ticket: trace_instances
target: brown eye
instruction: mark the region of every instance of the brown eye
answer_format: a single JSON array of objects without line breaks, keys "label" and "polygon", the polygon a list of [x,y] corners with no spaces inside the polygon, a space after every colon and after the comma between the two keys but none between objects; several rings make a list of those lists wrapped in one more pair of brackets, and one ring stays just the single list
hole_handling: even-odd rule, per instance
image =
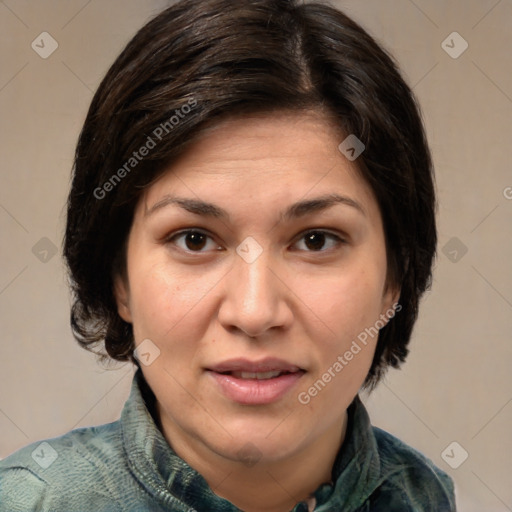
[{"label": "brown eye", "polygon": [[[212,240],[210,236],[203,232],[195,230],[188,230],[177,234],[171,237],[167,240],[167,243],[172,243],[176,245],[184,251],[189,252],[207,252],[202,250],[208,245],[208,240]],[[218,247],[212,242],[213,248]],[[178,243],[178,240],[183,240],[183,242]]]},{"label": "brown eye", "polygon": [[316,230],[314,231],[310,231],[303,235],[300,241],[304,240],[304,244],[306,247],[308,252],[325,252],[327,249],[322,249],[326,243],[327,240],[330,239],[335,241],[334,245],[331,244],[331,248],[332,248],[343,243],[345,241],[338,236],[324,231]]},{"label": "brown eye", "polygon": [[305,236],[305,242],[307,247],[312,250],[321,250],[325,243],[325,234],[320,232],[311,232]]},{"label": "brown eye", "polygon": [[206,242],[206,238],[207,238],[205,234],[199,232],[195,232],[191,231],[185,235],[185,243],[188,249],[193,250],[201,250],[205,246]]}]

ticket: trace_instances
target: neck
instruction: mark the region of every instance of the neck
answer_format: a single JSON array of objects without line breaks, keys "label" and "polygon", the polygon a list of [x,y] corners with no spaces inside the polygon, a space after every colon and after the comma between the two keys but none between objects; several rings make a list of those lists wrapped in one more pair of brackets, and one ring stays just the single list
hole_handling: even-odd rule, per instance
[{"label": "neck", "polygon": [[174,451],[204,478],[214,493],[227,500],[245,512],[289,512],[299,501],[307,501],[321,484],[331,482],[331,472],[337,454],[345,436],[347,424],[347,411],[318,438],[312,443],[285,459],[268,461],[263,457],[255,463],[234,461],[216,453],[196,438],[190,437],[182,430],[159,413],[161,409],[157,406],[164,436]]}]

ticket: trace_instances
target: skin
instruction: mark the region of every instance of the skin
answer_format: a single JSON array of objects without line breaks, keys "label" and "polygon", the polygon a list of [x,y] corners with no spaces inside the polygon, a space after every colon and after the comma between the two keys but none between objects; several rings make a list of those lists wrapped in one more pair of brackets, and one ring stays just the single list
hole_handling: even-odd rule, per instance
[{"label": "skin", "polygon": [[[397,300],[399,292],[386,285],[386,253],[382,220],[374,195],[358,173],[355,162],[348,161],[337,148],[344,137],[322,114],[302,112],[247,116],[222,122],[204,134],[161,178],[145,191],[136,209],[127,247],[127,278],[117,277],[115,288],[119,315],[133,326],[136,346],[148,338],[160,349],[160,355],[142,371],[156,398],[161,432],[179,456],[203,475],[213,491],[247,512],[285,512],[310,495],[323,483],[330,481],[333,462],[346,434],[346,411],[368,374],[375,348],[376,336],[305,406],[297,397],[313,385],[349,348],[355,338],[379,319]],[[269,356],[283,359],[306,370],[295,387],[273,404],[244,406],[229,399],[214,385],[206,367],[237,356],[257,361]],[[344,203],[294,219],[280,220],[280,213],[292,203],[336,192],[357,202],[363,211]],[[172,204],[150,210],[168,194],[211,202],[229,212],[230,220],[197,215]],[[250,264],[237,254],[236,249],[250,235],[262,247],[262,253]],[[192,227],[207,234],[201,240],[174,234]],[[328,231],[309,244],[305,236],[311,229]],[[249,463],[239,452],[255,455]],[[330,233],[345,240],[339,243]]]}]

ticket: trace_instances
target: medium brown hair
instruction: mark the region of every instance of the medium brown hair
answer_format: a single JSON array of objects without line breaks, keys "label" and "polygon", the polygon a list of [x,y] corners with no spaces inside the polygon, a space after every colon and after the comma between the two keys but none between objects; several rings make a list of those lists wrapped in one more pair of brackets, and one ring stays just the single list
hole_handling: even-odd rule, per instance
[{"label": "medium brown hair", "polygon": [[[140,29],[112,65],[95,93],[77,144],[72,185],[68,200],[64,253],[69,269],[73,294],[71,321],[74,336],[83,347],[103,355],[94,348],[104,343],[106,354],[115,360],[135,360],[132,326],[119,317],[113,291],[113,277],[125,269],[126,243],[136,205],[144,189],[157,179],[205,128],[227,117],[237,117],[247,113],[316,110],[329,113],[346,135],[355,134],[366,147],[355,163],[376,197],[383,220],[388,255],[388,281],[400,288],[400,312],[380,331],[376,351],[364,386],[374,387],[388,366],[398,367],[408,353],[407,347],[417,315],[420,297],[429,286],[436,243],[435,198],[431,160],[416,99],[401,76],[394,61],[368,33],[339,10],[317,2],[303,3],[293,0],[181,0],[165,10]],[[142,155],[141,146],[152,147]]]}]

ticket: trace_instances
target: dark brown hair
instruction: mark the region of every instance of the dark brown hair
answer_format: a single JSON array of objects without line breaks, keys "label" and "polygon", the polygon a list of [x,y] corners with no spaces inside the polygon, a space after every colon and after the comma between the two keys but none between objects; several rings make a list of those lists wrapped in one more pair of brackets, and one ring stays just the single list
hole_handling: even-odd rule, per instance
[{"label": "dark brown hair", "polygon": [[364,386],[373,388],[388,366],[398,367],[408,353],[407,347],[417,315],[420,297],[429,286],[436,244],[435,201],[432,165],[418,106],[391,57],[357,24],[337,9],[317,2],[303,3],[293,0],[182,0],[169,7],[141,28],[111,66],[93,98],[77,144],[72,185],[68,200],[64,253],[69,269],[73,294],[71,321],[74,334],[81,346],[101,354],[93,349],[104,342],[107,357],[135,361],[132,327],[119,317],[113,292],[113,276],[124,271],[126,243],[136,205],[142,193],[204,129],[227,117],[237,117],[246,113],[315,110],[329,113],[346,135],[355,134],[366,147],[356,162],[360,172],[375,194],[383,219],[388,255],[388,281],[400,287],[400,312],[380,331],[375,356]]}]

